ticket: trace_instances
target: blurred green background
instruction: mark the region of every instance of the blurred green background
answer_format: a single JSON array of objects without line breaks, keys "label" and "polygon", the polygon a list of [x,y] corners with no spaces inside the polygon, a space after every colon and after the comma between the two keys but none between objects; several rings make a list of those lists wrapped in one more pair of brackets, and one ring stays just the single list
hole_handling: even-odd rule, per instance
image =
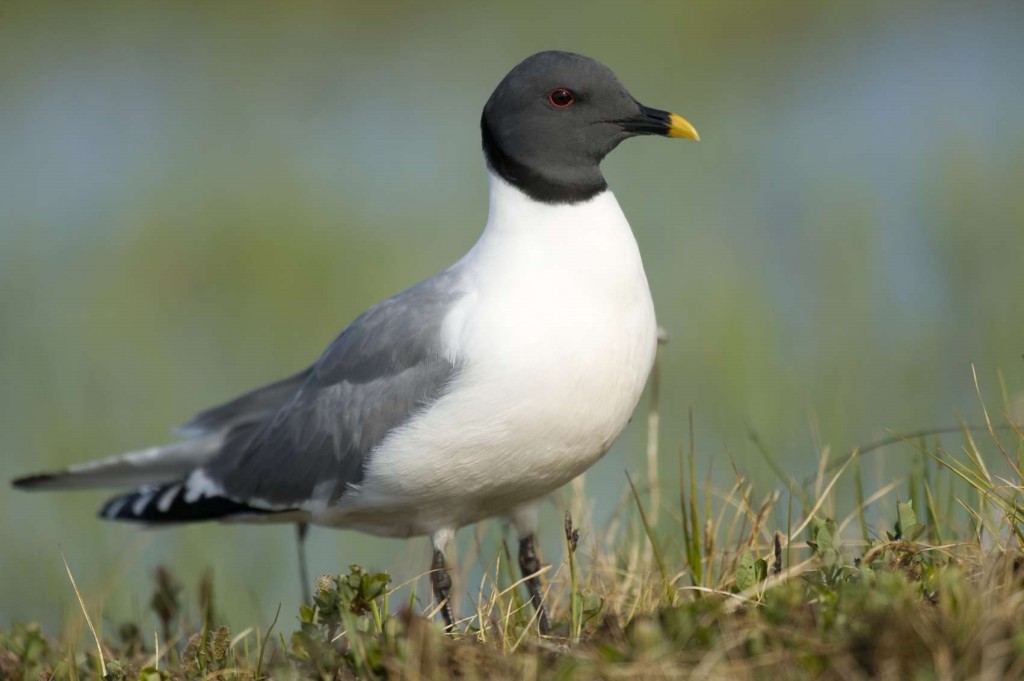
[{"label": "blurred green background", "polygon": [[[823,445],[838,453],[887,433],[978,419],[971,365],[994,412],[1020,398],[1024,377],[1024,5],[976,2],[457,3],[56,3],[3,1],[0,5],[0,471],[5,478],[157,443],[193,412],[305,366],[361,309],[452,263],[475,241],[486,216],[486,182],[478,139],[479,111],[495,84],[519,60],[540,49],[560,48],[592,55],[612,67],[640,101],[686,115],[703,135],[701,144],[645,140],[628,143],[606,160],[605,171],[640,241],[662,326],[672,338],[664,353],[662,451],[671,460],[687,437],[686,412],[694,408],[700,462],[730,479],[730,456],[756,480],[761,493],[780,486],[747,436],[752,427],[790,475],[810,475]],[[290,527],[205,526],[151,533],[94,519],[104,492],[28,496],[0,486],[0,622],[33,619],[55,626],[75,606],[57,550],[63,546],[80,584],[109,622],[146,610],[152,566],[165,561],[191,585],[202,570],[213,565],[221,610],[237,625],[268,624],[278,602],[291,617],[298,596]],[[356,562],[406,578],[426,568],[425,541],[400,542],[314,529],[310,542],[314,575]],[[642,417],[587,478],[600,517],[623,491],[623,468],[644,476]],[[886,480],[905,470],[906,453],[893,448],[872,460],[870,480]],[[559,556],[557,511],[550,507],[543,539],[550,558]]]}]

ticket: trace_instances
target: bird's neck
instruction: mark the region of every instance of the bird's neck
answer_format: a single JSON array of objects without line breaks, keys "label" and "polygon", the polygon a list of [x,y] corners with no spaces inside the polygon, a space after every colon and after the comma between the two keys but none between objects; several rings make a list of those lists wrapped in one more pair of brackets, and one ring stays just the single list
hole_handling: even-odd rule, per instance
[{"label": "bird's neck", "polygon": [[568,277],[581,268],[602,270],[604,274],[594,276],[612,276],[624,268],[632,271],[640,266],[639,253],[630,227],[613,193],[607,190],[585,202],[555,205],[538,202],[496,174],[491,172],[489,210],[487,223],[481,237],[465,258],[464,264],[479,275],[485,275],[494,281],[496,270],[512,269],[508,279],[527,277],[548,277],[559,271]]},{"label": "bird's neck", "polygon": [[630,232],[629,226],[613,193],[606,188],[588,200],[569,204],[560,204],[538,201],[520,188],[510,183],[494,170],[489,175],[489,205],[488,218],[483,237],[510,237],[536,239],[540,243],[551,239],[555,234],[578,231],[580,238],[597,238],[604,231]]},{"label": "bird's neck", "polygon": [[597,162],[544,168],[537,167],[514,157],[503,149],[484,117],[481,122],[483,152],[489,169],[494,173],[535,201],[555,205],[568,205],[586,202],[607,190],[607,184]]}]

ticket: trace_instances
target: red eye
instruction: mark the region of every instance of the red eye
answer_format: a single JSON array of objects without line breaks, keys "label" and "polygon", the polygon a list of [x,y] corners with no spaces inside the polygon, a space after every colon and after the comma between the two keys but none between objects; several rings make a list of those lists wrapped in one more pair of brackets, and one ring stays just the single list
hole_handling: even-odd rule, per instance
[{"label": "red eye", "polygon": [[558,108],[567,108],[575,102],[575,97],[570,90],[563,88],[557,88],[549,93],[548,98],[551,104]]}]

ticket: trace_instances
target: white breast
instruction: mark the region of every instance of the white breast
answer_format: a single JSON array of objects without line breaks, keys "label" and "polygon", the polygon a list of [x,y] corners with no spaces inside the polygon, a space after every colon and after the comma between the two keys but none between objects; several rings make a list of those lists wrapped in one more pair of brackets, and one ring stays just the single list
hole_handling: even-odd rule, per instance
[{"label": "white breast", "polygon": [[417,525],[396,534],[428,532],[441,525],[464,525],[545,495],[583,472],[603,454],[623,429],[639,399],[652,364],[656,343],[656,325],[651,297],[635,240],[614,196],[608,191],[583,204],[552,206],[535,202],[500,179],[492,177],[490,218],[481,239],[455,267],[465,278],[466,296],[444,321],[445,348],[464,367],[448,393],[428,410],[388,436],[373,455],[359,493],[351,497],[359,526],[372,517],[386,523],[414,517]]}]

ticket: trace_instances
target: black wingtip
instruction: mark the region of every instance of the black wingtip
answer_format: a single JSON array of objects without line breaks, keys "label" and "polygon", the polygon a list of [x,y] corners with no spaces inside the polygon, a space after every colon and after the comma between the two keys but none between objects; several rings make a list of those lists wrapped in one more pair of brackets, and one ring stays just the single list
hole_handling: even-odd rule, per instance
[{"label": "black wingtip", "polygon": [[192,500],[187,499],[182,481],[157,487],[147,487],[128,494],[119,495],[108,500],[99,511],[99,517],[106,520],[137,522],[153,525],[185,523],[228,519],[232,517],[270,515],[283,511],[260,509],[219,496],[205,496]]},{"label": "black wingtip", "polygon": [[41,474],[35,474],[16,478],[10,481],[11,486],[17,489],[30,490],[40,487],[57,479],[60,475],[52,473],[43,473]]}]

